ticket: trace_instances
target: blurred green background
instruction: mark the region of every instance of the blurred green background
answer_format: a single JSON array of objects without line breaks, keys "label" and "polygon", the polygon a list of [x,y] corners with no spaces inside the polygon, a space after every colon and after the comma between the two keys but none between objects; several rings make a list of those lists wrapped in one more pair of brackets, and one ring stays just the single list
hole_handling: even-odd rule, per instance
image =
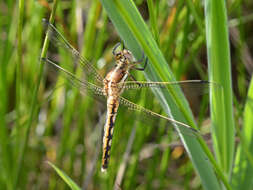
[{"label": "blurred green background", "polygon": [[[44,0],[30,1],[21,1],[6,0],[0,2],[0,62],[0,189],[79,189],[71,184],[72,180],[82,189],[211,189],[217,185],[221,189],[253,189],[253,144],[251,143],[253,135],[253,84],[251,80],[253,68],[252,54],[253,42],[252,28],[253,22],[253,1],[232,0],[224,2],[217,1],[183,0],[171,1],[165,0],[155,1],[151,0],[121,1],[76,0],[48,1]],[[187,148],[187,152],[177,133],[169,128],[164,121],[146,124],[138,121],[134,114],[129,114],[120,109],[116,122],[108,173],[101,173],[101,139],[105,116],[105,107],[93,99],[79,93],[79,90],[57,75],[40,61],[40,57],[47,54],[81,78],[81,70],[75,67],[72,58],[64,52],[53,47],[45,40],[45,29],[42,22],[42,18],[53,21],[55,26],[78,51],[97,68],[103,77],[114,64],[112,49],[117,42],[122,41],[139,58],[144,51],[154,69],[155,74],[165,81],[198,79],[216,81],[224,87],[224,100],[217,100],[215,92],[211,90],[210,94],[213,98],[194,96],[190,90],[188,100],[196,122],[202,136],[196,141],[203,154],[194,153],[194,146],[188,144],[190,137],[181,137]],[[145,91],[130,93],[131,101],[149,108],[158,113],[165,114],[169,112],[159,105],[163,102]],[[144,76],[142,72],[132,72],[137,80],[156,79],[148,70]],[[180,111],[188,113],[188,106],[182,99],[182,104],[178,106]],[[181,121],[191,125],[191,120],[184,115],[187,119]],[[60,170],[53,169],[47,161],[57,166]],[[202,155],[206,155],[200,162],[195,160]],[[175,76],[171,77],[168,65]],[[179,112],[172,107],[173,114]],[[221,66],[216,68],[214,61]],[[202,174],[206,168],[207,174]],[[125,31],[129,29],[133,34]],[[62,177],[66,175],[70,178]]]}]

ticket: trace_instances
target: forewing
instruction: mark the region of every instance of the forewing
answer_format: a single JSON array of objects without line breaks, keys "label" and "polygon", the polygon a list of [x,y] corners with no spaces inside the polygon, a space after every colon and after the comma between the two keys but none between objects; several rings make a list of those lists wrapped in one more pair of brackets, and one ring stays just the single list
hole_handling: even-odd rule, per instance
[{"label": "forewing", "polygon": [[157,82],[137,81],[129,81],[125,82],[124,87],[123,85],[124,90],[142,90],[160,88],[168,88],[176,87],[176,86],[181,88],[186,95],[191,97],[194,96],[202,95],[208,93],[211,86],[217,88],[217,90],[221,86],[216,83],[208,81],[198,80],[185,80],[185,81],[165,82]]},{"label": "forewing", "polygon": [[57,48],[60,48],[64,50],[69,56],[73,58],[73,63],[75,62],[81,66],[85,75],[87,81],[102,85],[103,77],[98,73],[96,69],[90,62],[80,55],[80,54],[64,37],[52,24],[45,20],[43,20],[44,25],[47,30],[48,37],[51,43],[50,44]]},{"label": "forewing", "polygon": [[164,90],[165,90],[172,94],[172,98],[174,95],[173,93],[175,88],[181,89],[185,96],[195,116],[199,114],[202,109],[204,109],[208,112],[208,106],[207,102],[208,98],[207,96],[211,87],[216,90],[218,91],[222,91],[222,86],[214,82],[198,80],[186,80],[186,81],[164,82],[158,82],[136,81],[129,81],[125,82],[123,86],[124,90],[124,97],[126,97],[131,100],[135,99],[136,93],[140,94],[143,93],[147,94],[149,97],[153,97],[153,91],[157,89]]}]

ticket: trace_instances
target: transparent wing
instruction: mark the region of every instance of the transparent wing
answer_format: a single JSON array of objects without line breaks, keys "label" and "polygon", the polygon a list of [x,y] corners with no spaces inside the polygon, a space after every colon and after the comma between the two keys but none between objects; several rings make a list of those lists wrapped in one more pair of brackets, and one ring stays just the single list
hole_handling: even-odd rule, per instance
[{"label": "transparent wing", "polygon": [[174,89],[174,87],[179,88],[181,89],[191,106],[195,111],[193,112],[197,114],[199,109],[200,109],[200,106],[198,106],[203,98],[208,98],[203,95],[210,93],[209,92],[211,87],[217,91],[221,91],[222,90],[222,86],[217,83],[208,81],[196,80],[184,80],[186,81],[165,82],[161,82],[133,81],[126,81],[123,86],[125,95],[126,94],[127,99],[131,99],[135,97],[136,96],[136,92],[141,93],[143,92],[149,95],[150,97],[153,96],[153,90],[157,89],[166,90]]},{"label": "transparent wing", "polygon": [[80,54],[63,36],[53,25],[44,19],[43,18],[43,22],[45,26],[47,29],[47,33],[50,41],[53,46],[62,48],[71,55],[75,62],[79,64],[83,69],[84,74],[85,72],[85,77],[86,77],[88,81],[93,81],[99,84],[102,84],[103,78],[97,71],[95,67],[91,64],[90,64],[88,60],[87,60],[83,57]]},{"label": "transparent wing", "polygon": [[95,98],[104,102],[105,102],[106,98],[104,95],[103,90],[102,88],[89,82],[78,78],[73,74],[55,63],[49,59],[45,58],[42,58],[42,62],[43,61],[49,65],[53,66],[55,69],[60,71],[61,73],[67,80],[69,82],[74,86],[79,89],[81,93],[90,95],[91,96]]},{"label": "transparent wing", "polygon": [[187,91],[188,91],[195,94],[204,94],[209,92],[209,89],[211,85],[219,87],[217,86],[220,86],[216,83],[208,81],[198,80],[186,80],[184,81],[166,82],[156,82],[138,81],[129,81],[125,82],[123,88],[126,90],[140,90],[150,88],[168,88],[171,86],[177,86],[181,87],[183,91],[187,93]]},{"label": "transparent wing", "polygon": [[191,136],[195,136],[196,137],[199,133],[197,130],[184,123],[177,121],[173,119],[159,114],[143,107],[132,102],[122,97],[120,97],[120,104],[127,107],[130,110],[136,112],[138,116],[136,117],[141,117],[150,120],[164,119],[164,120],[173,125],[168,125],[173,127],[176,128],[180,129],[180,132]]},{"label": "transparent wing", "polygon": [[[218,91],[222,89],[221,85],[218,84],[214,82],[198,80],[186,80],[186,81],[164,82],[156,82],[150,81],[152,82],[142,81],[126,81],[123,86],[124,90],[123,97],[124,97],[129,100],[137,100],[140,95],[140,94],[144,94],[151,100],[156,99],[153,92],[155,89],[166,90],[166,92],[172,92],[169,90],[176,88],[180,88],[184,94],[195,117],[196,116],[197,117],[202,114],[207,114],[209,110],[208,105],[208,95],[210,88],[211,87]],[[148,108],[152,108],[151,110],[153,110],[153,106],[148,106]]]}]

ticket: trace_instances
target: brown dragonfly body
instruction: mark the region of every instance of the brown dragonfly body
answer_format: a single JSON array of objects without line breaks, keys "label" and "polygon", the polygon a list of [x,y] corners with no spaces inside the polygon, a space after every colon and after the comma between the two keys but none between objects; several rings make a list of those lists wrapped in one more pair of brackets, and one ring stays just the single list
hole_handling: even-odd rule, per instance
[{"label": "brown dragonfly body", "polygon": [[108,163],[110,155],[111,143],[112,143],[113,131],[115,124],[116,117],[118,108],[119,107],[120,95],[123,91],[123,88],[119,87],[124,83],[128,76],[128,72],[130,68],[130,61],[132,60],[132,56],[130,52],[129,51],[124,49],[116,54],[115,55],[116,63],[116,67],[113,69],[108,73],[103,81],[104,85],[103,89],[105,94],[107,98],[107,113],[106,120],[104,128],[103,144],[102,163],[102,171],[103,171],[108,167]]},{"label": "brown dragonfly body", "polygon": [[113,50],[116,62],[116,66],[103,78],[91,64],[86,59],[81,56],[77,50],[70,45],[67,41],[53,25],[47,22],[48,32],[49,38],[53,45],[64,48],[74,59],[83,69],[86,76],[86,80],[82,80],[78,78],[73,74],[47,58],[42,58],[42,60],[50,65],[52,65],[59,70],[75,86],[79,88],[81,92],[87,93],[89,92],[94,97],[101,97],[107,101],[107,116],[104,128],[102,163],[101,171],[105,171],[108,166],[114,126],[119,105],[125,106],[125,107],[133,112],[148,116],[148,119],[164,119],[174,127],[181,132],[195,136],[199,133],[190,126],[186,124],[168,117],[161,115],[141,106],[134,103],[123,97],[122,93],[127,90],[136,90],[158,88],[166,88],[177,85],[190,84],[199,86],[199,84],[203,84],[209,88],[209,82],[207,81],[194,80],[188,81],[166,82],[157,82],[135,81],[126,81],[128,76],[133,77],[129,72],[131,69],[140,70],[144,70],[147,62],[145,62],[144,68],[137,68],[136,65],[140,63],[140,61],[136,61],[130,51],[125,49],[124,48],[117,52],[115,51],[119,46],[117,44]]}]

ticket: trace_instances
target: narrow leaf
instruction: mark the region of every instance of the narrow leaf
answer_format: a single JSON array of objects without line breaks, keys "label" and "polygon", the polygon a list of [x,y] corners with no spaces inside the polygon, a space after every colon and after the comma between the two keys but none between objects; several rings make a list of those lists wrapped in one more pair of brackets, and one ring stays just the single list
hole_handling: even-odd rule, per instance
[{"label": "narrow leaf", "polygon": [[66,183],[67,183],[69,187],[73,190],[81,190],[80,186],[79,188],[78,186],[75,182],[62,171],[60,169],[50,162],[47,162],[57,173],[65,182]]}]

